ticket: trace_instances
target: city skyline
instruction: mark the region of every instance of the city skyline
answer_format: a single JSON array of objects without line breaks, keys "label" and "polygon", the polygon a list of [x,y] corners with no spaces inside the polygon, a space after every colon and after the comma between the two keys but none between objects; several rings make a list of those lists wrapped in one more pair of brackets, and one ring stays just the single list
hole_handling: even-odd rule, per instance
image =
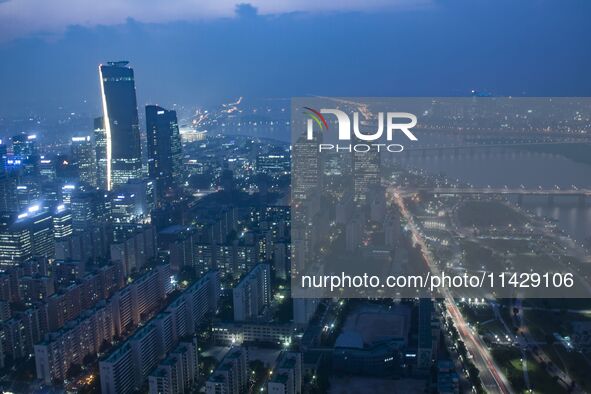
[{"label": "city skyline", "polygon": [[586,1],[352,0],[316,2],[310,0],[233,2],[208,0],[141,1],[137,0],[0,0],[0,319],[0,393],[163,394],[258,394],[428,393],[433,394],[492,393],[579,394],[591,392],[591,154],[590,4]]}]

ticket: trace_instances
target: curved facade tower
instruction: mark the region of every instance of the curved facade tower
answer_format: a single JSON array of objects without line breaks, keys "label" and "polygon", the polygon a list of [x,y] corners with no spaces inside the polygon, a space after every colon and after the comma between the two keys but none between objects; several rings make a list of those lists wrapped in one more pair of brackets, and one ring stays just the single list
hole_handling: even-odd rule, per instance
[{"label": "curved facade tower", "polygon": [[106,139],[106,168],[107,186],[109,190],[132,179],[141,178],[142,170],[141,159],[140,136],[134,75],[133,69],[128,66],[128,62],[122,61],[120,62],[111,62],[99,65],[104,124]]}]

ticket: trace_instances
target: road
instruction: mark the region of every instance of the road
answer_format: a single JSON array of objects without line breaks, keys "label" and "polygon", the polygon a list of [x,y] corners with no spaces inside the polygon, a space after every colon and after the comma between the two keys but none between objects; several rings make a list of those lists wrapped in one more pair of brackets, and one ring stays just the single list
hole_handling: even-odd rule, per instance
[{"label": "road", "polygon": [[[513,393],[512,389],[506,378],[500,371],[493,359],[488,349],[479,336],[474,334],[456,305],[455,301],[448,289],[442,289],[441,292],[445,300],[446,309],[467,349],[473,357],[472,361],[478,369],[480,373],[480,378],[485,389],[490,392],[505,393]],[[424,260],[427,265],[429,270],[435,275],[439,275],[439,270],[434,261],[434,259],[420,233],[412,215],[408,210],[403,199],[399,193],[393,192],[393,201],[397,206],[401,215],[406,221],[409,229],[412,234],[413,240],[420,248]]]},{"label": "road", "polygon": [[[549,375],[557,378],[557,382],[564,387],[565,390],[574,393],[585,393],[582,389],[576,385],[572,377],[566,372],[561,369],[553,362],[551,358],[544,350],[541,346],[536,346],[537,351],[532,351],[533,358],[540,364],[546,366],[546,371]],[[515,316],[514,314],[515,324],[521,334],[519,337],[519,342],[522,347],[533,349],[535,342],[536,342],[531,333],[528,329],[525,321],[522,304],[522,300],[518,298],[513,305],[513,308],[517,310],[517,314]]]}]

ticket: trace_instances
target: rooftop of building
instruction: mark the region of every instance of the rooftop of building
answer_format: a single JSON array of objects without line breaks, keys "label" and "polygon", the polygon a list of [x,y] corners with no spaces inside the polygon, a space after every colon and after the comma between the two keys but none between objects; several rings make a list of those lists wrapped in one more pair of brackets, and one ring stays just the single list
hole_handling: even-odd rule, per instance
[{"label": "rooftop of building", "polygon": [[151,332],[156,330],[156,328],[153,324],[149,323],[148,324],[136,331],[136,332],[129,340],[131,341],[138,340],[142,339],[151,333]]},{"label": "rooftop of building", "polygon": [[360,333],[356,331],[350,330],[339,335],[335,343],[335,347],[346,348],[356,348],[363,349],[363,338]]},{"label": "rooftop of building", "polygon": [[121,346],[117,348],[106,357],[103,361],[108,362],[114,362],[118,359],[125,355],[126,353],[131,351],[131,347],[129,343],[128,342],[124,342]]},{"label": "rooftop of building", "polygon": [[208,379],[209,382],[219,383],[223,383],[225,381],[225,377],[223,375],[214,373],[215,374],[210,375]]},{"label": "rooftop of building", "polygon": [[304,353],[302,358],[304,364],[314,364],[314,365],[318,364],[321,360],[323,355],[323,351],[309,351]]},{"label": "rooftop of building", "polygon": [[275,373],[270,380],[272,382],[280,383],[285,384],[287,383],[289,379],[289,375],[286,373]]},{"label": "rooftop of building", "polygon": [[291,369],[295,367],[296,365],[296,358],[288,355],[288,356],[283,357],[279,365],[279,368],[286,369]]},{"label": "rooftop of building", "polygon": [[167,375],[167,371],[163,368],[159,366],[158,366],[151,372],[149,376],[156,377],[161,378],[159,377],[164,377]]},{"label": "rooftop of building", "polygon": [[173,354],[172,354],[167,357],[161,362],[161,365],[166,366],[168,366],[176,364],[178,361],[178,357]]},{"label": "rooftop of building", "polygon": [[167,227],[160,231],[160,234],[169,235],[177,234],[182,232],[187,231],[188,228],[186,226],[178,225],[172,225],[168,227]]},{"label": "rooftop of building", "polygon": [[177,346],[172,352],[172,354],[177,354],[184,353],[188,351],[192,345],[191,343],[186,342],[182,342],[177,345]]}]

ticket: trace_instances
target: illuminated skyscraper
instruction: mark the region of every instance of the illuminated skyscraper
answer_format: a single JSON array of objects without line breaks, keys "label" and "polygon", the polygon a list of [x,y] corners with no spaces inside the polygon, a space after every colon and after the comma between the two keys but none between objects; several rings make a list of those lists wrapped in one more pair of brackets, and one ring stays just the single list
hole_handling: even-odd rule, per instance
[{"label": "illuminated skyscraper", "polygon": [[52,214],[48,211],[43,209],[38,205],[32,205],[24,212],[15,217],[12,215],[5,217],[0,227],[0,266],[5,267],[18,265],[33,255],[47,257],[53,257],[55,245],[53,230]]},{"label": "illuminated skyscraper", "polygon": [[6,171],[7,157],[7,145],[2,142],[4,141],[0,139],[0,173],[4,173]]},{"label": "illuminated skyscraper", "polygon": [[15,160],[20,160],[23,166],[26,175],[27,174],[36,175],[38,170],[39,156],[37,145],[37,136],[33,134],[27,134],[23,133],[12,137],[13,151]]},{"label": "illuminated skyscraper", "polygon": [[119,62],[109,62],[105,65],[101,64],[99,70],[102,97],[103,115],[106,139],[107,186],[109,190],[118,185],[126,183],[130,179],[136,179],[141,177],[141,159],[140,136],[137,108],[136,92],[133,69],[127,66],[128,62],[123,61]]},{"label": "illuminated skyscraper", "polygon": [[95,150],[95,158],[97,174],[96,176],[97,182],[97,186],[103,189],[108,189],[107,184],[107,142],[106,133],[104,125],[103,117],[94,118],[94,128]]},{"label": "illuminated skyscraper", "polygon": [[150,179],[156,180],[158,195],[162,195],[162,192],[173,186],[175,179],[178,183],[180,177],[182,161],[182,148],[177,120],[176,111],[168,110],[154,105],[146,106],[146,114],[148,158],[148,166]]},{"label": "illuminated skyscraper", "polygon": [[13,212],[17,211],[17,178],[8,173],[0,173],[0,211],[7,212]]},{"label": "illuminated skyscraper", "polygon": [[72,215],[70,210],[69,210],[62,204],[57,207],[54,215],[53,220],[54,236],[56,240],[61,240],[66,238],[73,234]]},{"label": "illuminated skyscraper", "polygon": [[94,144],[90,136],[82,136],[78,137],[73,137],[71,141],[71,149],[72,159],[77,167],[79,175],[80,181],[84,182],[92,186],[97,186],[96,178],[97,174],[95,156]]},{"label": "illuminated skyscraper", "polygon": [[22,218],[18,219],[13,226],[15,228],[25,228],[29,230],[33,254],[37,256],[49,257],[53,257],[55,246],[53,227],[52,213],[46,210],[41,209],[37,204],[33,206],[29,207],[26,213],[29,216],[22,217],[25,214],[18,215]]},{"label": "illuminated skyscraper", "polygon": [[0,230],[0,267],[5,268],[16,266],[22,263],[32,255],[31,236],[27,228],[8,226]]},{"label": "illuminated skyscraper", "polygon": [[89,191],[75,190],[71,192],[70,201],[70,209],[72,217],[72,223],[74,232],[85,232],[96,226],[105,219],[106,211],[104,198],[104,194],[96,191]]}]

